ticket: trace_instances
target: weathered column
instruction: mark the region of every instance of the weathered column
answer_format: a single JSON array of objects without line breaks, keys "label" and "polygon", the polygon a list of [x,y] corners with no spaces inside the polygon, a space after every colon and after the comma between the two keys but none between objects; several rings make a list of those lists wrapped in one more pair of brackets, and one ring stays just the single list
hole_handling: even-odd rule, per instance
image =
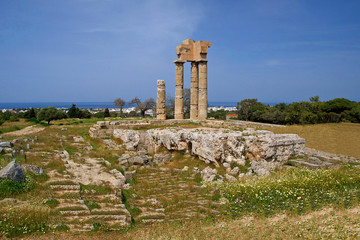
[{"label": "weathered column", "polygon": [[200,60],[198,61],[199,67],[199,91],[198,110],[198,118],[199,120],[203,120],[207,119],[207,110],[208,106],[207,97],[207,60]]},{"label": "weathered column", "polygon": [[187,61],[181,60],[175,60],[174,62],[176,66],[175,71],[175,114],[174,118],[177,119],[184,119],[184,113],[183,92],[183,87],[184,83],[183,78],[184,72],[184,68],[183,64]]},{"label": "weathered column", "polygon": [[191,61],[191,84],[190,95],[191,93],[190,100],[190,119],[194,119],[192,120],[198,119],[198,107],[199,79],[198,63],[193,61],[192,63]]},{"label": "weathered column", "polygon": [[157,119],[160,120],[165,120],[166,118],[166,98],[165,85],[165,81],[163,80],[157,80],[157,100],[156,109]]}]

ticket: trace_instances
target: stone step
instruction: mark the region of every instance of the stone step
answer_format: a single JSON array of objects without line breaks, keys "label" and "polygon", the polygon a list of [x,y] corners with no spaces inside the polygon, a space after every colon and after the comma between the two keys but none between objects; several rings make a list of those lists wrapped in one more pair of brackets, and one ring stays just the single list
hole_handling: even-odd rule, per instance
[{"label": "stone step", "polygon": [[93,225],[91,224],[67,224],[65,225],[69,227],[69,231],[74,232],[85,232],[92,231],[93,229]]},{"label": "stone step", "polygon": [[66,191],[62,190],[64,191],[53,191],[51,194],[53,197],[59,199],[57,198],[64,199],[80,199],[80,192],[76,190],[72,190]]},{"label": "stone step", "polygon": [[314,164],[307,162],[299,160],[295,160],[293,159],[288,161],[296,166],[301,167],[305,167],[309,169],[316,170],[314,169],[319,169],[323,166],[315,164]]},{"label": "stone step", "polygon": [[124,226],[126,226],[130,225],[131,221],[131,217],[126,215],[86,215],[82,216],[64,216],[63,219],[64,222],[70,222],[75,220],[76,221],[82,224],[84,224],[87,222],[94,222],[98,221],[101,222],[106,222],[110,225],[116,224]]},{"label": "stone step", "polygon": [[98,195],[92,194],[82,194],[82,198],[85,200],[89,200],[99,202],[105,201],[103,202],[113,201],[119,203],[123,202],[122,201],[121,198],[117,196],[114,194],[102,194]]},{"label": "stone step", "polygon": [[79,216],[90,215],[90,211],[88,210],[63,210],[59,212],[61,215],[68,216]]},{"label": "stone step", "polygon": [[158,222],[162,222],[166,219],[141,219],[141,222],[146,223],[153,223]]},{"label": "stone step", "polygon": [[87,206],[83,203],[78,203],[74,202],[76,203],[61,203],[53,209],[56,210],[66,208],[83,208],[84,210],[88,210]]},{"label": "stone step", "polygon": [[80,191],[81,188],[80,185],[50,185],[50,188],[54,190],[76,190]]},{"label": "stone step", "polygon": [[91,210],[91,212],[92,215],[119,215],[121,214],[130,215],[129,211],[126,209],[116,209],[114,208],[110,209],[112,208],[102,209],[95,209],[97,208]]}]

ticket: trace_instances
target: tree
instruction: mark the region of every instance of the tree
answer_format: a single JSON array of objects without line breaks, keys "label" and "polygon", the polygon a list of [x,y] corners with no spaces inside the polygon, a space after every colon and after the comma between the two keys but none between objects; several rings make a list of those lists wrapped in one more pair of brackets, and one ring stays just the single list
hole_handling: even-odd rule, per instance
[{"label": "tree", "polygon": [[124,115],[123,114],[122,109],[125,104],[125,102],[122,98],[118,98],[116,99],[115,99],[113,104],[116,106],[118,106],[120,109],[120,116]]},{"label": "tree", "polygon": [[186,118],[190,118],[190,103],[191,93],[189,88],[184,88],[183,103],[184,101],[184,117]]},{"label": "tree", "polygon": [[174,113],[175,101],[174,97],[170,96],[172,95],[167,95],[166,100],[166,118],[169,119],[173,119],[174,117]]},{"label": "tree", "polygon": [[69,118],[81,118],[81,113],[79,108],[77,108],[75,104],[72,104],[72,105],[71,109],[70,107],[67,113]]},{"label": "tree", "polygon": [[44,120],[48,122],[49,125],[50,123],[50,121],[55,120],[66,118],[68,116],[61,110],[59,110],[54,107],[49,107],[45,108],[42,108],[37,115],[37,119],[40,121]]},{"label": "tree", "polygon": [[136,97],[130,101],[129,104],[136,104],[136,110],[140,111],[142,117],[145,118],[145,112],[150,109],[151,109],[155,106],[155,102],[153,98],[150,98],[143,102],[138,98]]},{"label": "tree", "polygon": [[108,108],[106,108],[104,112],[104,117],[107,118],[105,117],[110,117],[110,113]]},{"label": "tree", "polygon": [[354,102],[344,98],[337,98],[323,103],[321,106],[321,110],[322,110],[328,113],[333,112],[338,114],[346,110],[350,110],[357,105],[356,102]]},{"label": "tree", "polygon": [[31,109],[25,112],[24,117],[25,118],[27,119],[36,118],[36,115],[35,110],[36,109],[32,108]]},{"label": "tree", "polygon": [[239,117],[240,119],[240,115],[244,115],[246,121],[248,121],[251,115],[252,109],[255,105],[259,103],[257,99],[245,99],[240,102],[237,103],[237,108],[239,111]]}]

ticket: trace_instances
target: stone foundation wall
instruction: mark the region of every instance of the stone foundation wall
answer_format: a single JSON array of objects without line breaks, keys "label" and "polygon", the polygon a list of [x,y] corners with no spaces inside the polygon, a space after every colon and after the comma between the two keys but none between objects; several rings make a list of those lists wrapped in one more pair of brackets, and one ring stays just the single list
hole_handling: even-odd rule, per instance
[{"label": "stone foundation wall", "polygon": [[212,163],[218,166],[225,162],[229,163],[234,162],[240,165],[245,165],[246,158],[252,161],[265,161],[280,165],[284,163],[292,156],[304,156],[305,150],[305,140],[294,134],[275,134],[269,131],[257,130],[251,129],[243,131],[225,132],[221,130],[202,128],[189,129],[177,128],[167,128],[163,129],[151,129],[146,131],[142,131],[123,129],[114,129],[113,135],[124,142],[127,150],[137,151],[144,150],[150,153],[155,153],[161,146],[171,151],[182,151],[198,157],[202,160],[208,163]]},{"label": "stone foundation wall", "polygon": [[103,138],[112,136],[115,129],[129,129],[147,127],[154,127],[174,125],[188,124],[193,123],[203,127],[220,128],[236,129],[250,127],[257,127],[261,128],[268,127],[285,127],[281,125],[279,125],[262,123],[242,121],[231,121],[209,120],[198,120],[182,119],[180,120],[170,119],[168,120],[129,120],[107,121],[100,121],[92,127],[90,128],[89,133],[91,137],[98,138]]}]

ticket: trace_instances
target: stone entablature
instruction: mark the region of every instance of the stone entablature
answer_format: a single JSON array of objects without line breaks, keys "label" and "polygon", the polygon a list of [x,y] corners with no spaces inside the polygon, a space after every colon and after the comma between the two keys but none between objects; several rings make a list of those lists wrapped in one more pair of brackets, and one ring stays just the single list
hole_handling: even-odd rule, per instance
[{"label": "stone entablature", "polygon": [[207,108],[208,104],[207,99],[207,57],[208,49],[213,43],[206,41],[195,41],[191,39],[185,39],[183,43],[177,46],[176,53],[178,55],[178,59],[174,61],[176,66],[175,71],[175,119],[184,119],[183,100],[184,72],[184,68],[183,64],[186,62],[191,62],[191,88],[190,119],[197,120],[203,120],[207,119]]}]

